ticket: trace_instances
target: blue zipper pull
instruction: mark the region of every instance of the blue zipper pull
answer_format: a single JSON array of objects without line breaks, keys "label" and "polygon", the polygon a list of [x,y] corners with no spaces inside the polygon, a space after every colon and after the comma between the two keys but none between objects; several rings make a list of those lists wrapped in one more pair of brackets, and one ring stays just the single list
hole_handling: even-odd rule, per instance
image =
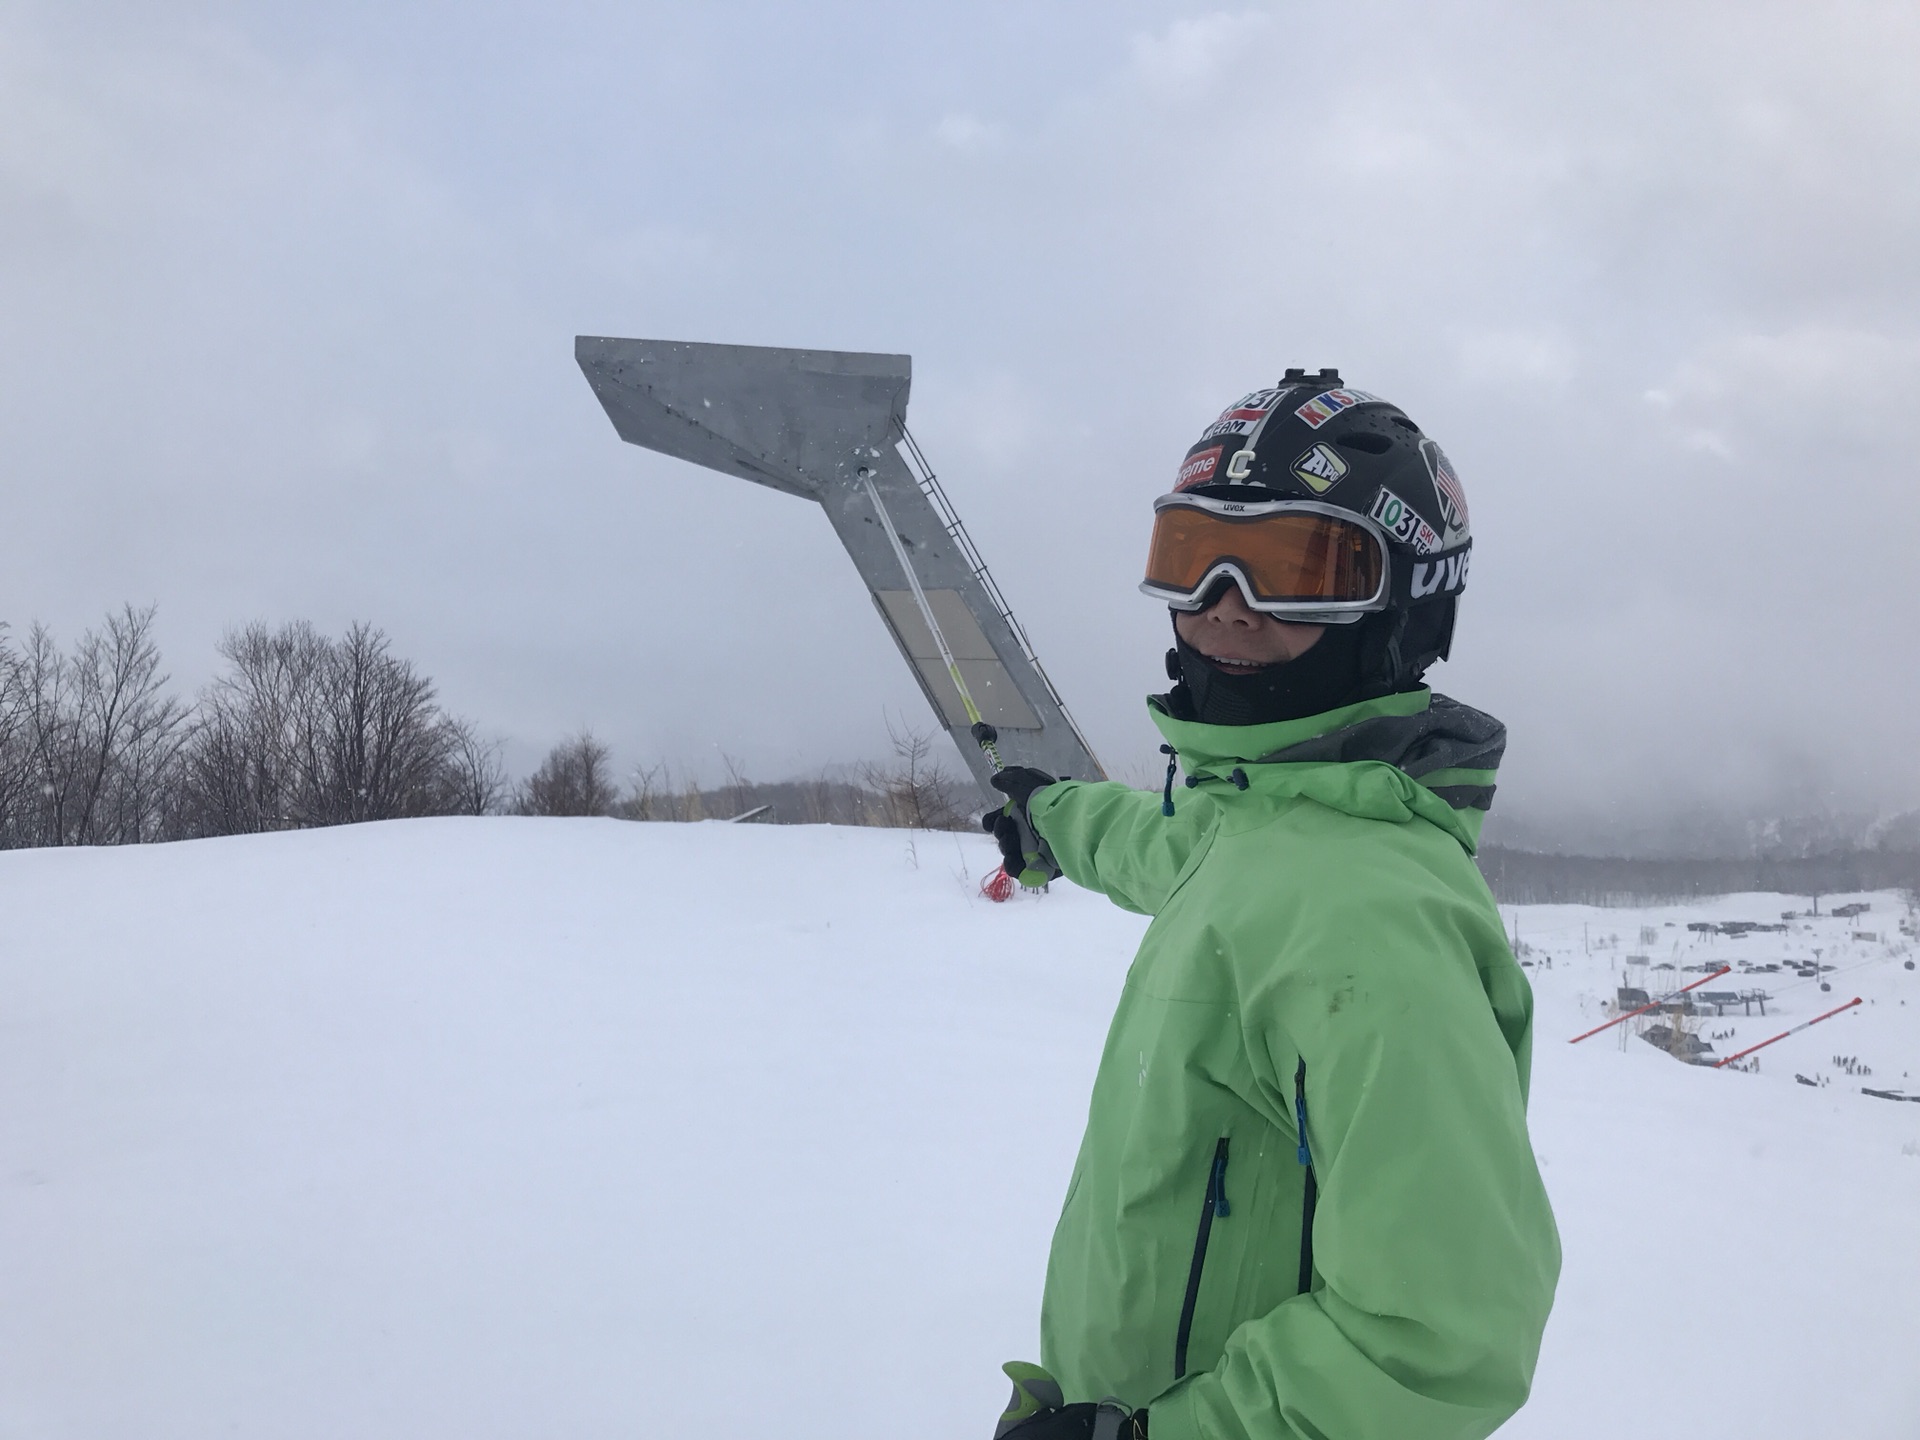
[{"label": "blue zipper pull", "polygon": [[1298,1141],[1297,1156],[1299,1163],[1304,1166],[1311,1166],[1312,1161],[1307,1136],[1307,1112],[1304,1092],[1305,1062],[1303,1057],[1299,1062],[1295,1078],[1295,1105]]},{"label": "blue zipper pull", "polygon": [[1228,1143],[1223,1136],[1217,1145],[1212,1175],[1210,1181],[1213,1197],[1213,1213],[1216,1218],[1225,1218],[1231,1214],[1231,1209],[1224,1190]]},{"label": "blue zipper pull", "polygon": [[1172,792],[1177,760],[1177,752],[1173,746],[1164,743],[1158,748],[1169,757],[1163,791],[1162,815],[1170,817],[1175,814]]},{"label": "blue zipper pull", "polygon": [[1230,773],[1229,779],[1237,789],[1243,792],[1248,789],[1250,783],[1243,769],[1235,766]]}]

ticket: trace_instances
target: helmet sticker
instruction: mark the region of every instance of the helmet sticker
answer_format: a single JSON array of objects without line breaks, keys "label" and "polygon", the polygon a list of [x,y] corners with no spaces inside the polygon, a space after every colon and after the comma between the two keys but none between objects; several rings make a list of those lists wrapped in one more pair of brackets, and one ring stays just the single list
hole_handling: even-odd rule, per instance
[{"label": "helmet sticker", "polygon": [[1466,530],[1468,523],[1468,512],[1463,488],[1447,457],[1435,442],[1424,438],[1420,444],[1421,452],[1432,480],[1441,509],[1444,522],[1451,528]]},{"label": "helmet sticker", "polygon": [[1430,554],[1441,548],[1441,536],[1416,511],[1383,486],[1377,494],[1369,516],[1380,523],[1394,538],[1422,555]]},{"label": "helmet sticker", "polygon": [[1221,413],[1217,420],[1204,431],[1201,439],[1205,441],[1227,435],[1244,436],[1251,434],[1267,417],[1273,406],[1283,397],[1298,387],[1286,386],[1260,390],[1250,393]]},{"label": "helmet sticker", "polygon": [[1360,403],[1376,401],[1380,398],[1367,392],[1343,388],[1326,391],[1297,408],[1293,413],[1312,429],[1316,429],[1342,411]]},{"label": "helmet sticker", "polygon": [[1255,451],[1250,445],[1237,451],[1229,460],[1225,473],[1230,480],[1237,482],[1248,482],[1251,468],[1255,458]]},{"label": "helmet sticker", "polygon": [[1188,456],[1179,468],[1174,488],[1176,492],[1186,490],[1205,483],[1211,479],[1218,465],[1224,446],[1215,445],[1210,448]]},{"label": "helmet sticker", "polygon": [[1319,441],[1296,460],[1291,468],[1294,476],[1316,495],[1324,494],[1348,473],[1349,465],[1332,447]]}]

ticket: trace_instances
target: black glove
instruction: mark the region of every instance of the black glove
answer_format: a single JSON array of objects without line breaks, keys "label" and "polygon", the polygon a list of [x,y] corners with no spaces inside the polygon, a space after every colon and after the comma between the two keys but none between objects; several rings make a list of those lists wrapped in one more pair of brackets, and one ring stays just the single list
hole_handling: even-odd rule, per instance
[{"label": "black glove", "polygon": [[1059,1384],[1040,1366],[1011,1361],[1002,1367],[1014,1383],[1013,1397],[994,1432],[994,1440],[1147,1440],[1147,1411],[1129,1411],[1116,1399],[1065,1405]]},{"label": "black glove", "polygon": [[1062,873],[1045,841],[1035,832],[1027,809],[1033,793],[1056,782],[1056,778],[1033,767],[1011,766],[992,775],[990,784],[1010,797],[1001,810],[986,812],[981,818],[982,828],[994,836],[1003,856],[1004,870],[1023,885],[1033,889],[1046,884]]}]

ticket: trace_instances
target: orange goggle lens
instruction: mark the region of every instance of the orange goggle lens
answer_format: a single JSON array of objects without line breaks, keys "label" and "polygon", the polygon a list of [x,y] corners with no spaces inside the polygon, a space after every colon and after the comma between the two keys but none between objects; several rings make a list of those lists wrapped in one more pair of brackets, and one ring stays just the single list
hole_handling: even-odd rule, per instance
[{"label": "orange goggle lens", "polygon": [[1379,539],[1362,525],[1319,513],[1295,511],[1249,515],[1221,514],[1186,504],[1170,504],[1156,512],[1144,583],[1166,594],[1194,598],[1216,566],[1230,562],[1248,579],[1256,601],[1264,604],[1365,605],[1381,596],[1386,559]]}]

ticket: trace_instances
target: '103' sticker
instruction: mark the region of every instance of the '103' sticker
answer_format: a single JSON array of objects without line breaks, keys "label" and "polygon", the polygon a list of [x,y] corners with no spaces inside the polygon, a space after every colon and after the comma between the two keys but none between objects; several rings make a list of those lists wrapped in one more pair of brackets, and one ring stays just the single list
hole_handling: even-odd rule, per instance
[{"label": "'103' sticker", "polygon": [[1227,436],[1247,436],[1253,434],[1267,418],[1274,405],[1298,387],[1281,386],[1251,392],[1229,407],[1202,433],[1202,442]]},{"label": "'103' sticker", "polygon": [[1402,543],[1410,546],[1420,555],[1430,554],[1440,548],[1441,540],[1437,532],[1408,505],[1383,486],[1377,494],[1369,516],[1377,521]]}]

